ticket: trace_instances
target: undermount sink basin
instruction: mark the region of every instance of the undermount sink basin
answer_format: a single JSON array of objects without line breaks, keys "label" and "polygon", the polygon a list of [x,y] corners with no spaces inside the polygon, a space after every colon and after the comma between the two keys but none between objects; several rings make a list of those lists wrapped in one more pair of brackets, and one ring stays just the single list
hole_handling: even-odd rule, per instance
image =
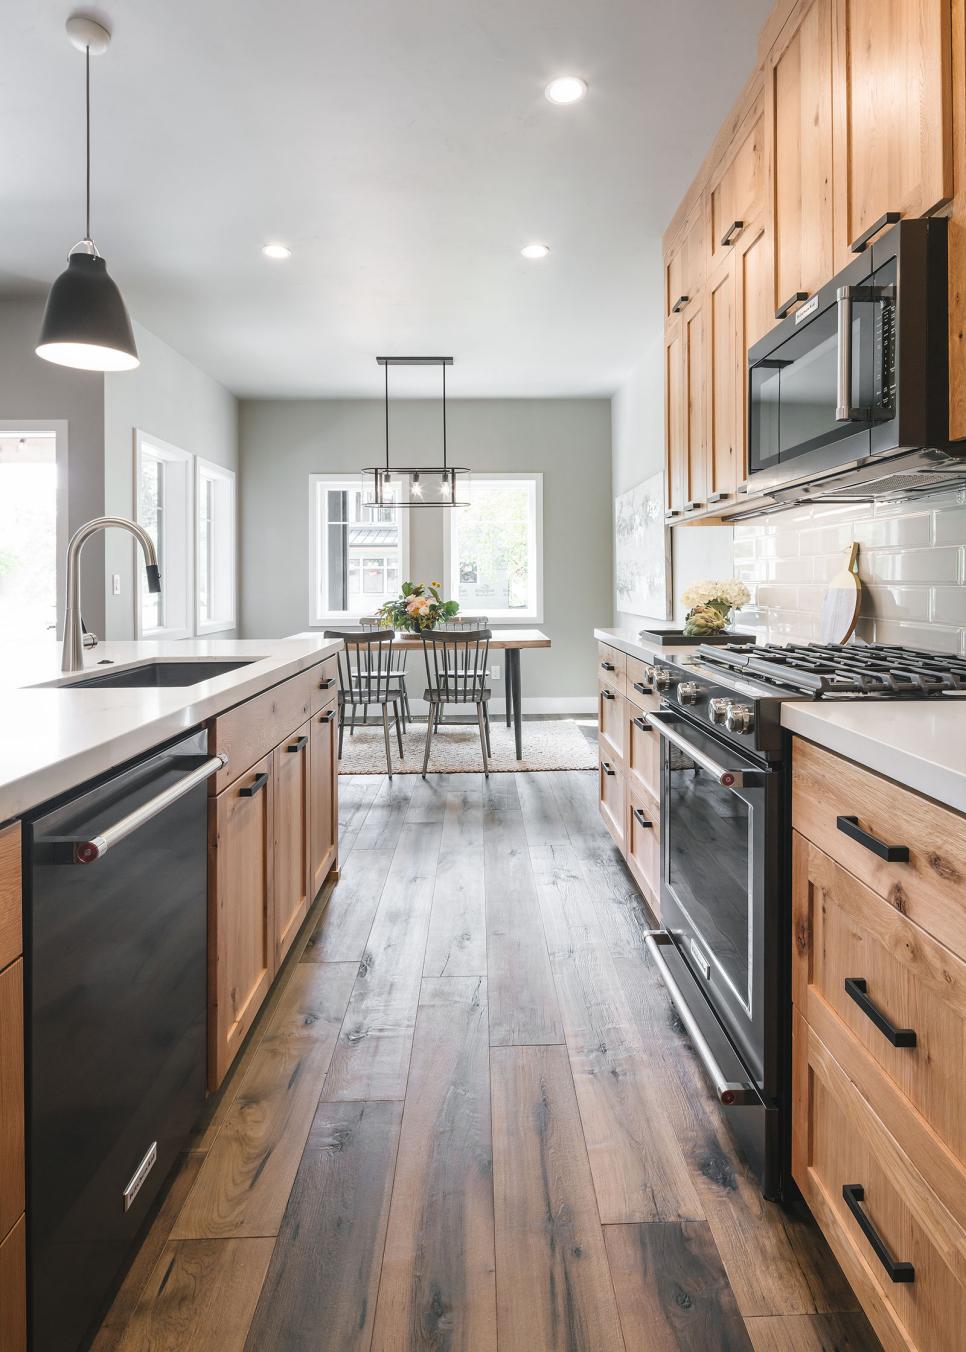
[{"label": "undermount sink basin", "polygon": [[72,688],[90,687],[145,688],[186,687],[227,673],[258,660],[258,658],[225,661],[182,661],[148,662],[137,666],[115,671],[106,671],[77,680],[68,679],[59,684]]}]

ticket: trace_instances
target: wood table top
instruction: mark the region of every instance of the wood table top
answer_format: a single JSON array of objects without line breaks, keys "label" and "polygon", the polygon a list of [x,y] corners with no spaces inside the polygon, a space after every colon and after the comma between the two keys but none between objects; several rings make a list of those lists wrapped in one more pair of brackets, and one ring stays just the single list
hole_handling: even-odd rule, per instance
[{"label": "wood table top", "polygon": [[[490,649],[526,649],[547,648],[551,647],[551,639],[539,629],[505,629],[491,628]],[[420,635],[397,630],[394,647],[405,650],[422,650],[422,641]],[[298,639],[317,637],[328,629],[304,631],[289,637]],[[345,625],[345,632],[363,632],[355,626]],[[336,632],[337,626],[333,626],[332,632]]]}]

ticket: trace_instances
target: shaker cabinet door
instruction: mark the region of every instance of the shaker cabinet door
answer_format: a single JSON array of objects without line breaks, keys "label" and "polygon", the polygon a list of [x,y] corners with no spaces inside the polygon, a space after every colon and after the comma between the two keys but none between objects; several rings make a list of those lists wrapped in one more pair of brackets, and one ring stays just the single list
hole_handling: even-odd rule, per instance
[{"label": "shaker cabinet door", "polygon": [[336,862],[338,821],[337,788],[338,761],[337,756],[338,722],[337,708],[334,703],[312,718],[310,738],[310,762],[311,782],[310,805],[310,901],[316,897],[327,875]]},{"label": "shaker cabinet door", "polygon": [[274,753],[274,922],[275,968],[280,966],[308,910],[310,878],[310,735],[311,723],[307,722],[279,744]]}]

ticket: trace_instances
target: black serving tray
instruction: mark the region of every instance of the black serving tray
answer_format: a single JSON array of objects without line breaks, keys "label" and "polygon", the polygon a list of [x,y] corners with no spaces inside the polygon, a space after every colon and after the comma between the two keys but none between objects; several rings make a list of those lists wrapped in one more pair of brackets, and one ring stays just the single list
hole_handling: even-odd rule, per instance
[{"label": "black serving tray", "polygon": [[742,634],[727,630],[712,635],[696,636],[685,635],[683,628],[657,626],[640,630],[639,638],[651,642],[657,647],[670,647],[701,644],[725,644],[738,642],[747,643],[756,641],[752,634]]}]

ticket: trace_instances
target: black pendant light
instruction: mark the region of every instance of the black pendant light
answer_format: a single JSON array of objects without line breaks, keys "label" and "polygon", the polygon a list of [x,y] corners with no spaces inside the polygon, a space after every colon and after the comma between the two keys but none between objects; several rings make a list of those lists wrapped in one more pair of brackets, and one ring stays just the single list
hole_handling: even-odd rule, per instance
[{"label": "black pendant light", "polygon": [[71,43],[85,54],[86,166],[86,213],[84,238],[70,251],[67,268],[54,282],[49,293],[36,354],[52,363],[86,370],[119,371],[132,369],[140,364],[132,327],[123,299],[91,237],[90,218],[91,137],[90,132],[90,58],[107,50],[111,34],[100,22],[78,13],[67,20],[67,30]]},{"label": "black pendant light", "polygon": [[[417,356],[379,356],[376,362],[385,368],[385,465],[365,468],[362,472],[363,486],[363,504],[369,509],[466,506],[470,472],[468,468],[449,465],[448,460],[446,408],[446,368],[453,364],[453,357]],[[440,366],[442,374],[442,460],[440,465],[391,466],[389,446],[389,395],[388,370],[390,366]],[[408,493],[397,496],[389,487],[394,482],[408,486]]]}]

